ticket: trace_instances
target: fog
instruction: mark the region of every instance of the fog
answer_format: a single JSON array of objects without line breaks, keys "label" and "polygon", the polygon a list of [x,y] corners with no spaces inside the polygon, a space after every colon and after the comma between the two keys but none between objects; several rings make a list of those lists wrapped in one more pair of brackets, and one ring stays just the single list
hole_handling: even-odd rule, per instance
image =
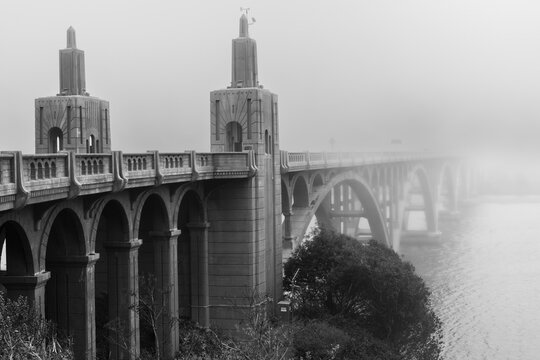
[{"label": "fog", "polygon": [[281,148],[293,151],[330,149],[330,138],[335,140],[334,150],[397,149],[422,149],[492,154],[537,150],[540,115],[540,2],[517,0],[300,1],[107,1],[70,1],[29,1],[3,2],[0,14],[0,125],[0,149],[5,150],[19,149],[26,153],[34,152],[34,98],[58,94],[58,50],[66,46],[66,30],[71,24],[77,31],[77,46],[86,52],[86,81],[89,94],[111,101],[112,148],[130,152],[157,149],[164,151],[209,150],[209,92],[230,85],[231,39],[237,37],[240,7],[248,7],[256,23],[250,27],[250,35],[257,40],[260,84],[279,95]]}]

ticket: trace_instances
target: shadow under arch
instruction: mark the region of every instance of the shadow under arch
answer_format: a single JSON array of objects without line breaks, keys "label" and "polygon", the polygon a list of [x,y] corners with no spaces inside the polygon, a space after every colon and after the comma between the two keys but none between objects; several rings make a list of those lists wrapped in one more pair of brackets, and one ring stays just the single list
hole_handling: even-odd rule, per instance
[{"label": "shadow under arch", "polygon": [[309,206],[309,193],[306,179],[302,175],[297,176],[292,185],[292,191],[291,206],[294,208],[304,208]]},{"label": "shadow under arch", "polygon": [[[129,231],[129,222],[126,211],[118,200],[109,200],[104,205],[99,215],[99,219],[95,235],[95,252],[101,255],[95,266],[95,298],[96,346],[98,359],[106,359],[109,355],[115,359],[129,356],[120,345],[124,341],[128,343],[134,354],[138,354],[136,334],[131,328],[138,328],[138,316],[131,308],[136,304],[136,296],[132,288],[129,261],[131,251]],[[106,328],[106,324],[114,324],[114,322],[127,328],[114,330],[110,331]]]},{"label": "shadow under arch", "polygon": [[6,268],[0,268],[0,275],[15,276],[34,275],[34,270],[32,254],[30,245],[24,229],[16,221],[7,221],[0,226],[0,263],[6,265]]},{"label": "shadow under arch", "polygon": [[178,290],[179,316],[196,322],[203,326],[209,326],[208,301],[208,283],[202,280],[208,278],[208,264],[207,259],[208,255],[207,224],[205,220],[206,216],[204,204],[199,194],[193,189],[188,189],[181,195],[178,207],[177,226],[180,231],[178,239]]},{"label": "shadow under arch", "polygon": [[15,221],[9,220],[0,225],[0,292],[5,292],[9,298],[15,299],[20,295],[27,296],[30,301],[35,301],[36,295],[34,289],[29,290],[27,286],[24,286],[24,281],[18,281],[18,279],[34,275],[34,264],[30,244],[27,236],[21,225]]},{"label": "shadow under arch", "polygon": [[355,173],[350,172],[346,172],[337,175],[331,179],[312,196],[315,200],[308,211],[292,215],[293,219],[291,227],[292,236],[297,239],[297,245],[300,243],[313,217],[325,199],[330,193],[334,187],[342,183],[348,185],[357,197],[364,208],[374,239],[389,247],[392,246],[389,238],[388,231],[385,225],[384,219],[376,199],[368,184]]},{"label": "shadow under arch", "polygon": [[60,332],[72,337],[74,342],[74,352],[76,358],[82,358],[87,356],[87,352],[93,348],[87,341],[92,338],[91,330],[93,326],[87,326],[94,321],[93,306],[93,299],[87,296],[93,272],[88,271],[93,265],[92,258],[86,257],[86,243],[82,224],[77,214],[71,208],[64,208],[57,213],[51,225],[46,242],[45,263],[45,269],[50,272],[51,276],[45,287],[45,314],[46,318],[56,323]]},{"label": "shadow under arch", "polygon": [[[152,304],[153,312],[161,314],[155,322],[155,326],[147,317],[140,317],[140,348],[152,352],[156,351],[155,344],[159,344],[161,356],[171,356],[177,351],[178,341],[178,323],[173,320],[178,314],[177,244],[178,230],[170,228],[169,215],[166,203],[159,192],[150,192],[142,201],[138,220],[134,221],[138,225],[137,234],[142,243],[138,252],[138,273],[140,302]],[[154,326],[157,333],[157,340],[154,334]]]}]

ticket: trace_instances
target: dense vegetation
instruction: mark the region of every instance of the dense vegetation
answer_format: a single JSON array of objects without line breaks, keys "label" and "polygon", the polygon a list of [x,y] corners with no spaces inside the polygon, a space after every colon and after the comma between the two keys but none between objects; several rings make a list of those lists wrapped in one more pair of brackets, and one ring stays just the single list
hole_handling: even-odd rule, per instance
[{"label": "dense vegetation", "polygon": [[[285,265],[285,288],[291,292],[296,318],[309,325],[295,337],[297,354],[308,354],[310,347],[326,342],[323,338],[318,339],[318,334],[330,334],[332,330],[341,341],[340,349],[336,358],[391,359],[395,358],[414,359],[437,359],[440,355],[440,322],[429,305],[429,291],[422,279],[414,273],[414,267],[400,258],[394,251],[374,241],[365,244],[344,235],[322,230],[317,232],[296,251]],[[350,338],[349,342],[337,332],[340,331]],[[327,327],[327,331],[317,330],[322,327]]]},{"label": "dense vegetation", "polygon": [[[440,322],[429,305],[429,291],[409,263],[403,262],[395,252],[373,241],[366,244],[343,235],[321,230],[294,252],[285,266],[284,286],[290,295],[294,317],[293,323],[280,324],[267,316],[269,308],[272,304],[272,299],[253,299],[254,306],[245,315],[245,321],[240,324],[234,337],[198,327],[187,321],[180,320],[180,350],[176,359],[270,360],[293,359],[304,360],[327,359],[355,359],[378,360],[419,359],[433,360],[440,358]],[[22,296],[16,301],[4,299],[0,292],[0,359],[73,359],[70,343],[58,339],[53,325],[39,317]],[[143,292],[140,299],[146,299],[134,310],[139,312],[142,327],[145,320],[158,316],[162,312],[152,306],[153,295],[145,297]],[[159,358],[150,345],[141,355],[142,360]],[[154,313],[144,314],[150,308]]]},{"label": "dense vegetation", "polygon": [[26,297],[20,297],[15,300],[6,299],[0,291],[0,359],[47,359],[56,360],[73,359],[73,353],[69,341],[58,338],[54,324],[45,320],[36,314],[34,307],[29,304]]}]

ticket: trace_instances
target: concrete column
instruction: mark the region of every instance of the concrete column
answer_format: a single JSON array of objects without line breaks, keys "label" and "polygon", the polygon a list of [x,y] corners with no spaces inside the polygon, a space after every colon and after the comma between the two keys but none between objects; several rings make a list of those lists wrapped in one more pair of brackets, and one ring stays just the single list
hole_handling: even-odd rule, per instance
[{"label": "concrete column", "polygon": [[163,358],[173,358],[179,347],[179,333],[178,324],[179,312],[178,289],[178,262],[177,255],[178,237],[181,233],[180,230],[170,230],[168,231],[151,231],[149,235],[153,244],[154,250],[154,273],[157,282],[156,286],[161,294],[160,303],[157,304],[161,311],[163,311],[158,326],[158,337]]},{"label": "concrete column", "polygon": [[191,301],[191,319],[199,323],[200,326],[209,327],[209,290],[208,267],[208,229],[210,224],[206,222],[201,223],[192,223],[186,224],[190,232],[190,237],[191,259],[194,259],[191,263],[191,292],[192,296]]},{"label": "concrete column", "polygon": [[139,316],[135,308],[138,304],[138,297],[139,293],[138,284],[138,249],[142,244],[142,240],[138,239],[134,239],[129,242],[107,242],[103,244],[107,251],[108,269],[108,299],[109,319],[118,321],[120,328],[118,332],[109,336],[114,339],[115,344],[110,344],[111,359],[126,359],[133,360],[139,358],[140,352],[139,323]]},{"label": "concrete column", "polygon": [[0,276],[0,283],[6,288],[8,297],[14,300],[19,296],[23,296],[27,297],[29,302],[35,304],[38,314],[44,317],[45,315],[45,287],[47,280],[51,277],[50,272],[46,272],[38,273],[37,275],[23,276]]},{"label": "concrete column", "polygon": [[293,248],[293,244],[294,238],[292,235],[292,225],[291,221],[292,213],[292,209],[290,208],[287,209],[283,208],[282,210],[284,218],[283,222],[282,231],[282,248],[283,252],[282,257],[283,261],[287,260],[292,252]]},{"label": "concrete column", "polygon": [[68,332],[74,341],[74,354],[76,359],[95,359],[96,355],[95,310],[95,298],[94,267],[95,263],[99,258],[99,254],[90,254],[83,256],[67,256],[55,259],[48,259],[51,271],[54,275],[51,280],[55,281],[54,288],[50,289],[54,292],[55,304],[49,304],[52,306],[57,305],[56,316],[59,326]]}]

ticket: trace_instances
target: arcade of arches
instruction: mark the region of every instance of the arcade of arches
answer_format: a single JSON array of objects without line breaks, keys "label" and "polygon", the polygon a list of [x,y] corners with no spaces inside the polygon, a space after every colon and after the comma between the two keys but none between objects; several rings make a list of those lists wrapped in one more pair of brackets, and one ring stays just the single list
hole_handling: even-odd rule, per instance
[{"label": "arcade of arches", "polygon": [[[273,255],[254,272],[252,258],[267,240],[262,238],[257,242],[246,225],[258,208],[256,197],[252,198],[253,188],[246,187],[253,179],[208,183],[222,191],[216,192],[202,182],[157,187],[86,196],[64,201],[32,205],[16,211],[0,213],[0,286],[11,297],[25,295],[35,303],[41,313],[58,324],[59,330],[73,337],[76,357],[91,359],[107,354],[118,359],[135,359],[141,349],[153,342],[153,334],[135,310],[140,299],[148,294],[148,278],[157,294],[157,306],[164,311],[157,327],[158,341],[165,354],[173,354],[178,348],[178,324],[171,319],[186,318],[208,327],[214,321],[233,326],[232,310],[216,300],[234,297],[224,279],[233,279],[248,289],[266,289],[273,269],[267,269]],[[437,231],[437,201],[443,201],[450,212],[459,191],[453,169],[446,167],[428,170],[420,166],[383,166],[355,169],[318,170],[283,173],[281,179],[281,194],[283,249],[284,258],[299,244],[313,219],[322,225],[361,239],[373,238],[395,248],[408,232],[433,233]],[[418,228],[411,225],[415,213],[421,213],[423,225]],[[110,330],[110,323],[120,326],[114,331]],[[131,351],[118,345],[124,342]],[[275,254],[281,256],[281,247]]]},{"label": "arcade of arches", "polygon": [[[38,223],[29,223],[27,210],[35,215],[36,211],[23,209],[21,214],[0,223],[0,289],[13,298],[22,295],[29,297],[45,317],[57,323],[60,332],[73,338],[76,358],[106,358],[105,354],[118,359],[138,358],[140,348],[152,343],[151,332],[136,310],[139,299],[147,294],[147,284],[154,287],[159,308],[163,310],[158,327],[159,342],[164,354],[174,354],[178,347],[178,323],[171,319],[184,318],[193,320],[204,326],[209,326],[208,285],[208,241],[205,209],[199,187],[179,189],[170,195],[167,189],[157,189],[134,194],[122,193],[86,201],[70,201],[44,208]],[[128,344],[129,351],[119,345],[124,342]]]}]

